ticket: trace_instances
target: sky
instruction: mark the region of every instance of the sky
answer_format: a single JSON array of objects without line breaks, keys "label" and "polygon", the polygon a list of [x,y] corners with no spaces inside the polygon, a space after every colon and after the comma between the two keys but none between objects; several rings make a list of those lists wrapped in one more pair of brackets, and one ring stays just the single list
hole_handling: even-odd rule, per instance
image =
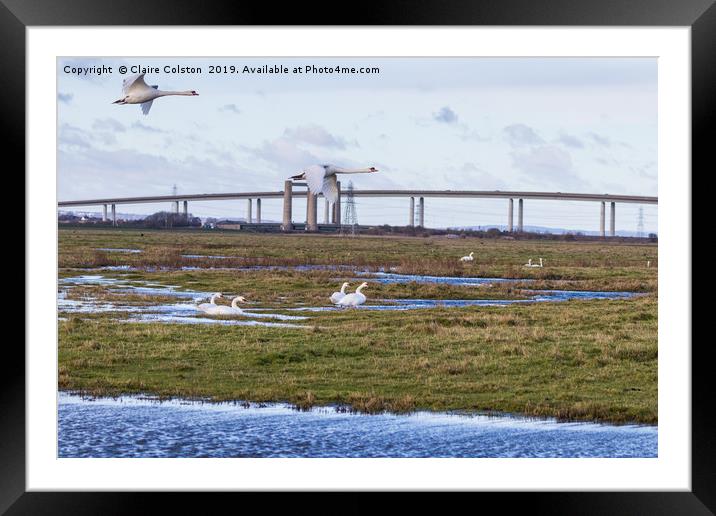
[{"label": "sky", "polygon": [[[380,173],[350,176],[356,188],[511,190],[657,195],[657,62],[655,58],[58,58],[57,96],[58,116],[58,200],[171,194],[174,184],[180,194],[281,190],[284,180],[310,165],[321,163],[378,168]],[[428,228],[506,224],[508,201],[477,199],[446,200],[426,199],[425,221]],[[592,230],[599,228],[599,203],[525,200],[526,225]],[[133,66],[159,69],[146,74],[146,83],[168,90],[196,90],[200,96],[159,98],[145,117],[139,106],[111,104],[122,96],[121,85]],[[356,208],[360,224],[406,224],[409,212],[408,199],[358,199]],[[189,211],[200,217],[245,217],[246,200],[190,204]],[[617,230],[636,231],[639,205],[617,204]],[[315,67],[379,67],[378,73],[319,73]],[[263,220],[281,220],[281,200],[263,200]],[[644,232],[657,232],[657,206],[643,205]],[[118,207],[119,212],[144,214],[170,208],[151,204]],[[285,66],[289,73],[243,73],[244,67]],[[305,221],[305,202],[295,202],[294,221]],[[82,73],[83,68],[112,67],[112,73]],[[211,67],[234,67],[236,73],[211,73]],[[119,72],[120,65],[130,69],[126,76]],[[176,67],[195,68],[180,74]]]}]

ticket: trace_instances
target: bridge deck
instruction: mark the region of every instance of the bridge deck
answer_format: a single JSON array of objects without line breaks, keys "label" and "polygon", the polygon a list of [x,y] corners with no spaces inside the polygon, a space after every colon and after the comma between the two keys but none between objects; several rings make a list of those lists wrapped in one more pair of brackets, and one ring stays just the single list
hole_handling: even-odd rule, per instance
[{"label": "bridge deck", "polygon": [[[484,198],[550,200],[575,201],[596,201],[647,204],[658,204],[658,197],[626,195],[549,192],[501,191],[447,190],[354,190],[353,194],[357,197],[412,197],[455,198]],[[283,198],[284,191],[265,191],[263,192],[246,192],[178,195],[111,198],[59,201],[57,206],[86,206],[95,205],[159,203],[181,201],[213,201],[222,200]],[[306,190],[293,190],[293,197],[306,197]],[[302,183],[293,186],[304,186]]]}]

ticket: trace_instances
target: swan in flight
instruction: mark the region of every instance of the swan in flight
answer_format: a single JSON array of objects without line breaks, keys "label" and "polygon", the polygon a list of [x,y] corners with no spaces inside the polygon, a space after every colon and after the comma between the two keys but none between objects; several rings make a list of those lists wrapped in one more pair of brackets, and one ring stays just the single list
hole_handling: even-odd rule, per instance
[{"label": "swan in flight", "polygon": [[355,293],[346,294],[343,298],[339,300],[336,304],[340,306],[350,306],[355,307],[362,304],[366,302],[366,296],[360,291],[364,288],[368,286],[368,283],[364,282],[356,289]]},{"label": "swan in flight", "polygon": [[223,297],[221,293],[216,293],[212,295],[209,303],[204,303],[197,305],[197,309],[206,312],[219,305],[216,305],[215,301],[217,298],[221,298]]},{"label": "swan in flight", "polygon": [[147,85],[144,80],[144,73],[126,78],[123,82],[123,97],[112,103],[115,104],[140,104],[143,114],[147,115],[152,105],[153,100],[159,97],[172,95],[189,96],[198,96],[197,92],[193,90],[179,91],[167,91],[159,90],[157,85]]},{"label": "swan in flight", "polygon": [[330,164],[308,166],[299,174],[291,177],[291,179],[298,180],[305,179],[311,192],[315,195],[322,193],[329,202],[336,202],[338,195],[337,179],[336,174],[347,174],[368,173],[379,172],[375,167],[359,169],[350,169],[338,167]]},{"label": "swan in flight", "polygon": [[245,303],[246,302],[245,298],[241,296],[238,296],[233,298],[231,306],[219,305],[215,305],[206,311],[208,314],[215,315],[242,315],[244,312],[238,306],[239,302]]},{"label": "swan in flight", "polygon": [[464,256],[460,258],[460,261],[465,262],[472,261],[474,260],[473,256],[474,252],[470,252],[468,256]]},{"label": "swan in flight", "polygon": [[335,304],[337,303],[346,295],[345,290],[348,287],[349,283],[345,282],[344,282],[341,287],[340,291],[339,292],[335,292],[330,296],[330,300]]}]

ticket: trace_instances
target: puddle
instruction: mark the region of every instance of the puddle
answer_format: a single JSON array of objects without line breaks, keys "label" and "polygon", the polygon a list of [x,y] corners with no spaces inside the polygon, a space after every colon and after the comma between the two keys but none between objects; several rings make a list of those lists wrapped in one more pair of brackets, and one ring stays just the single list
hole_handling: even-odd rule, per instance
[{"label": "puddle", "polygon": [[208,255],[188,254],[184,254],[180,255],[184,258],[197,259],[223,259],[240,258],[242,257],[235,256],[213,255]]},{"label": "puddle", "polygon": [[[254,313],[252,309],[245,309],[243,314],[236,319],[200,317],[204,314],[195,305],[210,298],[211,293],[196,291],[177,290],[177,286],[152,283],[132,284],[125,280],[92,275],[83,275],[74,277],[60,279],[60,289],[57,302],[59,311],[70,313],[101,313],[114,312],[131,314],[122,321],[133,322],[156,322],[194,324],[215,324],[232,325],[306,328],[306,326],[250,320],[251,319],[273,319],[283,321],[292,321],[307,320],[306,316],[300,316],[269,313]],[[112,286],[109,292],[157,296],[169,296],[187,299],[191,299],[192,303],[182,303],[151,305],[137,305],[105,302],[92,297],[81,299],[67,299],[68,289],[79,285],[93,285]]]},{"label": "puddle", "polygon": [[380,283],[388,284],[393,283],[407,283],[412,282],[421,283],[442,284],[462,286],[482,286],[487,284],[531,281],[533,280],[521,279],[499,278],[463,277],[453,277],[420,275],[410,275],[378,271],[380,272],[357,271],[356,274],[364,276],[371,276],[371,280]]},{"label": "puddle", "polygon": [[58,398],[58,439],[59,457],[485,457],[658,457],[658,427],[642,425],[615,425],[588,423],[560,423],[553,419],[533,419],[507,415],[463,415],[452,413],[418,412],[406,415],[387,414],[367,415],[340,411],[335,407],[318,408],[307,411],[296,411],[288,404],[214,403],[176,399],[162,402],[143,396],[89,399],[60,391]]},{"label": "puddle", "polygon": [[139,249],[123,248],[96,248],[95,250],[107,252],[128,253],[136,254],[137,253],[142,253],[143,251]]}]

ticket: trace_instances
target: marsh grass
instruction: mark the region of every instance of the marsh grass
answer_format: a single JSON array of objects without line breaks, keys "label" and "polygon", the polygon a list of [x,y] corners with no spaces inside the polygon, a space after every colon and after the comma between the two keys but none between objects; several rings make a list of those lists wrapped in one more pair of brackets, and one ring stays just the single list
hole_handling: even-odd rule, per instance
[{"label": "marsh grass", "polygon": [[[655,246],[464,239],[356,238],[256,235],[197,232],[124,231],[60,229],[60,276],[84,274],[93,266],[130,264],[141,267],[162,264],[166,270],[104,271],[100,274],[137,282],[154,282],[190,290],[245,295],[253,304],[247,307],[266,307],[281,313],[294,306],[328,304],[327,297],[345,280],[362,279],[347,271],[252,270],[176,270],[193,262],[222,268],[228,263],[264,265],[349,264],[370,268],[397,267],[402,273],[522,278],[534,281],[475,287],[412,283],[380,284],[372,281],[365,292],[370,299],[520,299],[524,289],[624,290],[645,292],[644,296],[620,300],[591,300],[490,307],[439,308],[392,312],[354,310],[308,313],[307,329],[122,322],[129,313],[59,314],[68,318],[59,322],[58,388],[96,395],[149,393],[162,397],[182,397],[213,400],[286,401],[301,409],[330,404],[365,413],[435,410],[510,412],[561,419],[657,423],[657,275]],[[111,286],[82,286],[71,289],[69,297],[143,304],[177,301],[174,297],[110,292]],[[128,254],[93,251],[97,247],[141,248],[143,253]],[[546,261],[544,269],[525,269],[520,264],[540,256]],[[228,255],[231,259],[185,259],[182,254]],[[455,260],[475,250],[476,262],[466,267]]]}]

